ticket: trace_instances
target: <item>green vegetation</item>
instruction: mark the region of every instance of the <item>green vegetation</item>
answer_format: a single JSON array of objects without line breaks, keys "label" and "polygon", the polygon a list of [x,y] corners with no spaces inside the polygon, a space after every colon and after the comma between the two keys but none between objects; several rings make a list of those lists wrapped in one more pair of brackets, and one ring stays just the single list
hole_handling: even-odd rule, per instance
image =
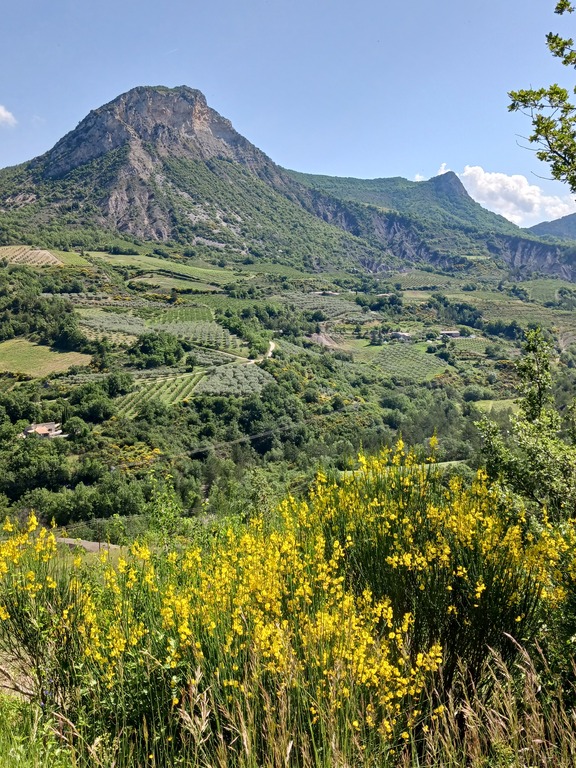
[{"label": "green vegetation", "polygon": [[[206,162],[160,154],[146,146],[165,182],[151,185],[161,242],[107,228],[107,196],[128,159],[123,148],[54,178],[47,158],[0,173],[0,372],[0,653],[0,678],[20,692],[20,700],[0,699],[0,753],[7,765],[281,767],[344,766],[498,768],[537,765],[572,766],[576,743],[573,639],[576,635],[575,439],[573,397],[576,380],[576,290],[565,279],[505,265],[498,255],[520,242],[529,250],[550,247],[474,204],[451,174],[419,184],[399,179],[365,181],[287,174],[258,154],[254,167],[219,158]],[[119,545],[104,557],[68,549],[55,541],[65,534]],[[65,439],[20,438],[28,423],[61,422]],[[569,273],[573,253],[559,247],[563,273]],[[128,210],[123,224],[134,232],[139,224]]]},{"label": "green vegetation", "polygon": [[518,228],[508,220],[484,209],[467,195],[456,176],[451,172],[423,182],[414,182],[401,178],[360,179],[323,176],[290,172],[293,176],[315,188],[339,198],[351,200],[397,211],[401,213],[420,217],[424,214],[437,224],[456,226],[456,219],[461,224],[465,222],[467,229],[471,227],[509,234],[518,234]]},{"label": "green vegetation", "polygon": [[331,177],[290,172],[295,179],[317,191],[356,205],[355,212],[361,228],[365,219],[363,235],[370,238],[370,220],[374,218],[370,211],[373,207],[378,210],[380,219],[412,231],[415,237],[426,243],[431,252],[430,257],[444,254],[455,259],[454,264],[463,266],[468,259],[484,258],[492,261],[493,253],[498,250],[496,235],[508,237],[518,237],[522,232],[507,219],[487,211],[469,197],[456,175],[450,172],[423,182],[412,182],[402,178],[364,179]]},{"label": "green vegetation", "polygon": [[[528,140],[539,147],[535,154],[539,159],[549,164],[553,178],[567,182],[572,191],[576,191],[576,141],[573,128],[575,119],[576,109],[571,102],[568,90],[554,83],[548,87],[524,89],[510,92],[511,102],[509,106],[510,111],[521,111],[528,115],[532,122],[533,131]],[[558,34],[548,33],[546,37],[547,46],[551,54],[567,67],[573,67],[576,62],[576,52],[573,39],[562,37]],[[568,0],[558,0],[555,4],[555,12],[560,15],[574,12],[575,8],[574,4]]]},{"label": "green vegetation", "polygon": [[26,246],[4,246],[0,248],[0,261],[16,264],[27,264],[31,266],[47,266],[62,265],[63,263],[60,259],[50,252],[45,250],[33,249]]},{"label": "green vegetation", "polygon": [[217,395],[231,394],[240,396],[254,394],[260,394],[266,385],[273,383],[274,379],[270,374],[254,365],[248,364],[244,365],[228,365],[223,370],[210,373],[202,379],[195,389],[196,393],[207,393]]},{"label": "green vegetation", "polygon": [[[252,486],[251,476],[258,471],[274,488],[274,499],[284,490],[302,488],[318,466],[347,469],[360,448],[373,452],[392,444],[399,433],[421,448],[436,429],[440,442],[439,460],[477,463],[481,437],[473,425],[490,401],[493,414],[518,393],[513,366],[524,331],[534,319],[541,321],[566,349],[561,371],[571,371],[570,333],[576,338],[574,314],[563,307],[570,298],[565,284],[557,280],[556,303],[542,292],[538,303],[516,296],[520,289],[500,275],[501,288],[482,275],[474,279],[420,271],[420,275],[444,282],[446,295],[432,290],[398,291],[403,274],[383,278],[338,275],[303,282],[298,271],[238,277],[235,266],[213,270],[224,290],[220,293],[151,295],[133,287],[133,273],[114,259],[148,259],[145,255],[109,255],[85,268],[70,266],[36,269],[12,264],[2,276],[0,327],[4,329],[3,368],[28,374],[29,382],[7,377],[0,379],[0,491],[13,511],[34,507],[43,520],[86,525],[97,535],[115,535],[112,516],[145,515],[150,501],[150,467],[170,469],[181,505],[191,519],[205,512],[219,517],[232,499]],[[34,447],[33,441],[15,441],[15,436],[30,422],[59,421],[71,438]],[[461,338],[439,338],[441,329],[460,328]],[[527,284],[526,293],[549,285],[538,279]],[[258,507],[256,497],[243,504],[247,516]],[[19,350],[17,364],[10,364],[6,350]],[[62,373],[46,367],[48,361],[60,361]],[[394,340],[394,332],[408,332],[407,342]],[[209,271],[209,265],[185,262],[188,266]],[[141,458],[127,459],[136,445]]]},{"label": "green vegetation", "polygon": [[0,343],[0,371],[5,371],[24,374],[34,377],[43,377],[55,373],[66,371],[73,366],[81,366],[88,365],[91,359],[90,355],[74,352],[58,352],[44,346],[38,345],[24,339],[19,338]]},{"label": "green vegetation", "polygon": [[[20,526],[6,518],[0,543],[0,650],[11,666],[6,678],[25,692],[28,703],[8,736],[0,718],[0,735],[11,749],[28,733],[27,759],[52,757],[77,766],[146,765],[285,766],[286,759],[303,768],[342,764],[391,766],[500,765],[502,756],[527,760],[569,768],[576,736],[570,710],[574,695],[573,679],[556,667],[573,632],[575,533],[573,520],[539,526],[480,471],[469,485],[454,477],[448,484],[433,460],[405,453],[401,440],[394,449],[370,460],[361,455],[357,469],[338,478],[319,474],[306,500],[286,499],[275,514],[257,515],[245,524],[235,517],[210,528],[187,526],[173,488],[153,486],[146,539],[99,559],[59,550],[54,533],[40,527],[33,514]],[[0,716],[10,723],[11,709],[3,702]]]},{"label": "green vegetation", "polygon": [[196,385],[203,375],[203,370],[194,373],[182,374],[178,376],[166,377],[159,376],[150,381],[143,380],[140,382],[136,381],[135,390],[121,397],[116,400],[117,415],[122,416],[135,416],[142,407],[149,401],[157,401],[168,406],[187,399],[193,392]]},{"label": "green vegetation", "polygon": [[417,382],[424,381],[444,372],[447,364],[433,354],[426,354],[426,344],[410,344],[407,349],[400,343],[387,345],[372,362],[383,371],[391,376],[408,379]]}]

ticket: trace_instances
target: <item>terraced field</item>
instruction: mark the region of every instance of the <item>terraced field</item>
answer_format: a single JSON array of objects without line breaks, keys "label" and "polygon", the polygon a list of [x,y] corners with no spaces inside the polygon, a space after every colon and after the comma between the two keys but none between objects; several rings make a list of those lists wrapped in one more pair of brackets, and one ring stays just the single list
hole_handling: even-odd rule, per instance
[{"label": "terraced field", "polygon": [[256,274],[275,275],[298,279],[310,282],[317,279],[316,275],[301,271],[296,268],[290,266],[268,262],[260,263],[255,263],[247,265],[242,264],[238,265],[237,270],[243,273]]},{"label": "terraced field", "polygon": [[99,341],[105,335],[107,341],[112,345],[118,347],[127,347],[132,345],[137,340],[137,336],[121,332],[117,332],[109,331],[105,332],[83,325],[82,326],[82,331],[87,339],[91,341]]},{"label": "terraced field", "polygon": [[517,321],[522,327],[526,327],[530,323],[535,323],[543,327],[556,328],[560,333],[576,331],[576,313],[567,311],[559,311],[536,304],[516,301],[509,298],[505,301],[493,302],[486,302],[478,301],[477,305],[482,311],[486,320],[496,320],[501,319],[506,322]]},{"label": "terraced field", "polygon": [[333,318],[341,315],[354,316],[363,316],[362,309],[353,301],[353,295],[347,294],[351,297],[348,299],[343,296],[312,293],[301,293],[295,291],[272,297],[272,301],[277,303],[292,304],[301,310],[318,310],[322,311],[327,318]]},{"label": "terraced field", "polygon": [[[213,293],[201,297],[202,304],[213,310],[224,309],[238,310],[247,307],[253,307],[256,301],[252,298],[242,299],[229,297],[222,293]],[[266,304],[277,306],[282,306],[283,302],[278,296],[266,299]]]},{"label": "terraced field", "polygon": [[35,267],[52,266],[63,266],[63,261],[58,258],[49,251],[45,250],[34,249],[29,246],[2,246],[0,249],[0,260],[4,260],[9,263],[30,265]]},{"label": "terraced field", "polygon": [[92,268],[92,264],[79,254],[73,251],[65,251],[55,250],[51,252],[66,266],[75,266]]},{"label": "terraced field", "polygon": [[139,335],[150,331],[150,329],[142,319],[126,312],[114,312],[96,308],[78,308],[77,311],[81,318],[81,325],[91,330],[95,336],[108,335],[112,337],[116,336],[121,341],[118,343],[125,343],[127,338],[129,342]]},{"label": "terraced field", "polygon": [[380,353],[373,359],[372,364],[388,375],[409,379],[415,382],[426,381],[444,372],[448,366],[446,362],[441,360],[433,354],[426,353],[426,343],[389,343],[380,348]]},{"label": "terraced field", "polygon": [[117,410],[118,415],[130,418],[135,416],[145,403],[151,400],[158,400],[168,406],[186,399],[192,394],[195,386],[204,374],[203,369],[189,373],[173,376],[168,376],[137,380],[135,390],[116,400]]},{"label": "terraced field", "polygon": [[574,288],[573,284],[560,279],[544,279],[533,280],[522,283],[521,286],[527,290],[531,299],[541,303],[556,301],[558,297],[558,290],[562,287]]},{"label": "terraced field", "polygon": [[453,340],[455,347],[458,351],[484,355],[485,353],[486,345],[490,343],[490,341],[483,337],[460,337]]},{"label": "terraced field", "polygon": [[198,322],[188,321],[176,321],[172,322],[156,322],[151,328],[155,330],[162,330],[193,343],[243,356],[248,354],[247,346],[242,340],[214,321],[202,321]]},{"label": "terraced field", "polygon": [[242,395],[259,394],[266,385],[273,382],[274,378],[254,364],[232,364],[221,368],[217,371],[207,374],[198,384],[195,389],[195,393],[200,394],[229,395]]},{"label": "terraced field", "polygon": [[133,278],[132,282],[142,284],[148,287],[151,292],[157,291],[158,292],[167,293],[174,289],[182,291],[188,291],[192,289],[198,292],[216,292],[220,291],[219,287],[188,278],[178,277],[169,277],[159,273]]},{"label": "terraced field", "polygon": [[176,261],[145,255],[114,255],[107,253],[98,252],[91,255],[117,266],[128,266],[137,267],[148,272],[158,272],[176,276],[181,276],[210,285],[221,286],[230,282],[232,275],[230,271],[223,268],[193,265],[188,260]]},{"label": "terraced field", "polygon": [[202,305],[193,306],[187,305],[186,306],[178,307],[157,315],[159,321],[166,323],[193,322],[209,322],[213,320],[213,312],[209,307]]},{"label": "terraced field", "polygon": [[430,287],[431,290],[437,290],[455,285],[456,281],[450,277],[420,270],[414,270],[406,273],[392,273],[389,278],[391,283],[395,284],[399,283],[403,289],[416,289]]}]

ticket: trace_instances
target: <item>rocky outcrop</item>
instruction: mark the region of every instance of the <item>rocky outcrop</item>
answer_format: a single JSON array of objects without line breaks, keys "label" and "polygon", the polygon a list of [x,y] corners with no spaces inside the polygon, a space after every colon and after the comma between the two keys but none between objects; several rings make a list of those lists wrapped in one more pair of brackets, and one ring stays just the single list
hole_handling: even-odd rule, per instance
[{"label": "rocky outcrop", "polygon": [[183,86],[172,89],[157,87],[141,87],[135,88],[90,113],[76,128],[65,136],[47,153],[36,161],[42,163],[44,177],[52,179],[63,177],[75,169],[126,145],[130,147],[130,161],[134,170],[146,176],[152,169],[154,156],[176,156],[205,161],[215,157],[227,159],[257,167],[267,160],[266,156],[234,130],[231,123],[207,105],[205,97],[200,91]]},{"label": "rocky outcrop", "polygon": [[[539,241],[532,236],[505,234],[512,225],[488,213],[471,200],[458,177],[450,172],[418,184],[399,179],[376,179],[359,183],[367,197],[360,197],[358,180],[335,179],[336,186],[318,187],[308,177],[283,170],[233,128],[231,122],[209,107],[201,91],[185,87],[137,87],[92,112],[46,154],[24,165],[3,187],[0,173],[0,211],[30,213],[26,223],[51,222],[121,231],[146,240],[178,240],[182,243],[220,245],[227,242],[234,252],[275,254],[304,252],[309,267],[333,262],[335,252],[375,273],[403,263],[428,263],[440,266],[466,266],[466,253],[492,254],[515,268],[576,278],[569,247]],[[355,237],[342,240],[343,234],[318,230],[318,219]],[[352,182],[354,196],[337,196],[343,182]],[[58,195],[52,194],[54,181],[58,181]],[[283,228],[283,244],[278,239],[278,228]]]},{"label": "rocky outcrop", "polygon": [[493,237],[489,245],[491,251],[505,261],[509,266],[521,271],[530,272],[540,272],[545,274],[558,276],[571,281],[576,280],[576,253],[570,247],[542,242],[532,239],[499,235]]}]

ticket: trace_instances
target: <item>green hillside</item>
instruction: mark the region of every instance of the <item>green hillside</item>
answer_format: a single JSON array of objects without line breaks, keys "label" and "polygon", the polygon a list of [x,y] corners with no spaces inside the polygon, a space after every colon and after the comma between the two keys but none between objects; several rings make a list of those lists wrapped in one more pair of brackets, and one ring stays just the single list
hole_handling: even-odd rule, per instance
[{"label": "green hillside", "polygon": [[[365,242],[351,234],[328,224],[285,197],[237,163],[214,159],[209,163],[179,158],[164,158],[162,165],[162,184],[155,180],[150,181],[155,207],[172,221],[172,244],[187,246],[198,256],[215,256],[240,261],[252,257],[260,257],[313,270],[322,269],[327,265],[352,267],[363,259],[386,258],[390,263],[394,261],[381,244]],[[40,166],[30,163],[0,171],[0,199],[4,202],[19,198],[20,203],[0,212],[0,241],[5,244],[23,242],[50,248],[72,247],[99,250],[118,241],[138,246],[143,241],[126,230],[131,222],[137,219],[138,209],[127,211],[122,230],[111,229],[103,213],[109,192],[115,183],[125,158],[125,151],[120,149],[80,167],[60,180],[45,179]]]},{"label": "green hillside", "polygon": [[542,222],[530,228],[528,231],[539,236],[549,236],[566,240],[576,240],[576,214],[570,214],[559,219],[551,221]]},{"label": "green hillside", "polygon": [[[506,219],[485,209],[471,198],[456,175],[450,172],[422,182],[413,182],[403,178],[358,179],[307,174],[288,171],[294,179],[318,192],[364,208],[359,218],[372,220],[369,225],[362,228],[362,234],[369,239],[377,239],[378,225],[375,221],[375,208],[380,212],[380,218],[389,219],[395,215],[399,224],[414,231],[431,252],[451,257],[484,258],[494,256],[499,260],[506,257],[511,238],[526,240],[533,243],[540,243],[537,237],[531,236]],[[516,239],[512,247],[517,251],[518,245]]]},{"label": "green hillside", "polygon": [[410,215],[426,222],[435,222],[450,227],[461,226],[468,232],[494,232],[513,235],[521,235],[521,229],[503,217],[486,210],[469,196],[456,174],[450,172],[422,182],[414,182],[400,177],[390,178],[364,179],[333,177],[301,173],[289,171],[294,178],[315,189],[342,199],[368,204]]}]

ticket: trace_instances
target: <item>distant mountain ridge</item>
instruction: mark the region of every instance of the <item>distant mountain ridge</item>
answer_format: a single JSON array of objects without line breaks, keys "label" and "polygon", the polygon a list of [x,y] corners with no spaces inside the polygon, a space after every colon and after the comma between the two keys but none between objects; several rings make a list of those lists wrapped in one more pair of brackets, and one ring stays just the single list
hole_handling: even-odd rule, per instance
[{"label": "distant mountain ridge", "polygon": [[576,212],[560,218],[557,220],[542,222],[531,227],[527,230],[539,236],[549,236],[566,240],[576,240]]},{"label": "distant mountain ridge", "polygon": [[416,216],[429,215],[437,221],[442,218],[446,220],[451,219],[459,225],[475,225],[484,229],[510,234],[518,234],[521,230],[515,225],[503,217],[488,211],[470,197],[457,175],[450,171],[425,181],[413,182],[401,177],[365,179],[334,177],[300,173],[291,171],[293,177],[313,188],[342,199],[359,202]]},{"label": "distant mountain ridge", "polygon": [[521,272],[540,272],[559,275],[571,280],[576,278],[576,251],[568,244],[544,242],[530,231],[522,229],[503,217],[487,210],[471,198],[456,173],[448,172],[425,181],[415,182],[399,177],[370,179],[360,179],[306,174],[290,171],[293,177],[321,193],[329,194],[346,201],[364,205],[367,209],[375,207],[389,216],[396,215],[408,218],[418,230],[422,242],[426,244],[424,260],[434,263],[442,262],[442,254],[450,254],[453,262],[460,256],[479,258],[491,257]]},{"label": "distant mountain ridge", "polygon": [[474,258],[491,258],[523,268],[576,277],[572,250],[563,245],[546,243],[472,201],[455,173],[447,173],[424,182],[411,182],[401,178],[364,180],[307,175],[283,169],[234,129],[231,122],[209,107],[202,93],[186,86],[176,87],[137,87],[92,112],[49,151],[27,163],[0,171],[0,242],[28,242],[44,246],[92,248],[117,236],[143,241],[179,244],[189,251],[220,253],[230,259],[261,258],[277,260],[313,270],[338,267],[376,272],[409,263],[464,267]]}]

